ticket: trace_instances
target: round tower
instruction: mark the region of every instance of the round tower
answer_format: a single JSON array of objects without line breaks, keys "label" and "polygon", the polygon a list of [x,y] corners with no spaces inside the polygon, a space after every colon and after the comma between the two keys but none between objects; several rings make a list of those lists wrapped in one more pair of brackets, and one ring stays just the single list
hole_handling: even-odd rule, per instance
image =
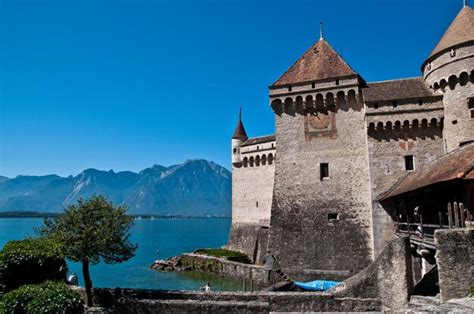
[{"label": "round tower", "polygon": [[430,87],[443,95],[444,111],[444,118],[443,137],[445,141],[446,153],[474,140],[474,18],[474,9],[466,4],[453,21],[426,61],[422,65],[423,78]]},{"label": "round tower", "polygon": [[237,125],[232,138],[232,163],[235,167],[236,166],[240,165],[242,160],[241,159],[240,148],[243,142],[245,142],[248,138],[244,127],[242,122],[241,115],[241,110],[240,108],[238,124]]}]

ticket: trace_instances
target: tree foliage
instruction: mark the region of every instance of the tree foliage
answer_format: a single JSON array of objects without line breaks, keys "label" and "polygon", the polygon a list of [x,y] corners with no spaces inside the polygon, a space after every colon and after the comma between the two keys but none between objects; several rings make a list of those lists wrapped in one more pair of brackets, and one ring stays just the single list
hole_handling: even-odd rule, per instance
[{"label": "tree foliage", "polygon": [[66,277],[67,266],[59,243],[50,238],[27,238],[29,239],[10,241],[5,245],[0,253],[0,295],[5,292],[16,288],[24,284],[29,284],[38,283],[47,280],[64,280]]},{"label": "tree foliage", "polygon": [[126,215],[127,206],[115,206],[103,196],[95,196],[87,200],[79,199],[77,203],[69,206],[62,215],[55,218],[46,219],[44,228],[41,231],[42,234],[47,235],[55,239],[62,244],[63,253],[68,258],[74,261],[79,262],[85,259],[92,264],[97,264],[102,260],[106,263],[120,263],[133,257],[137,246],[129,241],[129,230],[133,223],[133,218]]},{"label": "tree foliage", "polygon": [[133,223],[133,218],[126,215],[126,206],[116,206],[102,196],[95,196],[87,200],[79,199],[77,203],[69,206],[64,213],[55,218],[45,220],[45,225],[41,231],[41,234],[46,235],[61,243],[63,252],[67,258],[78,262],[82,262],[84,278],[88,300],[88,305],[92,305],[92,282],[90,278],[89,269],[89,264],[96,264],[102,261],[109,264],[116,263],[120,263],[129,259],[134,256],[137,245],[130,242],[130,235],[129,231]]},{"label": "tree foliage", "polygon": [[40,313],[83,313],[83,305],[80,295],[70,289],[62,282],[47,281],[43,283],[32,285],[25,285],[15,290],[6,293],[0,300],[0,313],[27,313],[31,314]]}]

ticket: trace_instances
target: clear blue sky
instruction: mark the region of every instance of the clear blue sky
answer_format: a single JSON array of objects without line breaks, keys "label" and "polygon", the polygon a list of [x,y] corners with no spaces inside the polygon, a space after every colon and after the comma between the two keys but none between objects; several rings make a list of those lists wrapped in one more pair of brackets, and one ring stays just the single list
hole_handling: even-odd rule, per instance
[{"label": "clear blue sky", "polygon": [[250,136],[274,133],[274,119],[268,104],[268,88],[319,36],[319,19],[324,21],[325,38],[338,50],[343,49],[343,58],[369,82],[420,75],[420,66],[462,6],[462,0],[330,0],[323,1],[309,0],[171,1],[29,0],[0,0],[0,174],[13,177],[19,174],[45,174],[74,175],[87,168],[137,171],[154,164],[170,165],[194,158],[205,158],[230,168],[230,139],[236,123],[239,105],[243,105],[244,124]]}]

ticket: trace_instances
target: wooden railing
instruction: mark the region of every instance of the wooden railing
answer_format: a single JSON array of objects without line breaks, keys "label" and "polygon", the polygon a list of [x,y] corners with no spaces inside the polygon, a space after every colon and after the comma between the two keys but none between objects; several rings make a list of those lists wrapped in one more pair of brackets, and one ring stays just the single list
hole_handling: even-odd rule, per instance
[{"label": "wooden railing", "polygon": [[439,224],[423,224],[423,214],[418,215],[419,219],[419,223],[410,222],[407,217],[408,222],[397,222],[396,225],[397,229],[396,234],[399,236],[409,236],[411,243],[423,246],[424,247],[432,249],[436,249],[434,238],[434,234],[435,230],[442,229],[464,228],[472,222],[472,215],[469,211],[465,209],[463,203],[452,202],[454,203],[448,203],[447,208],[447,225],[444,224],[443,213],[439,212],[438,215]]}]

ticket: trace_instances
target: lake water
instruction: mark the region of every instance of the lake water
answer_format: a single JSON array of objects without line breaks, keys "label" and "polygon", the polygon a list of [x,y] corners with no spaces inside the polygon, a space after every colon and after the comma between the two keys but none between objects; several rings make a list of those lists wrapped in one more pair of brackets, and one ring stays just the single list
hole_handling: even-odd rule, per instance
[{"label": "lake water", "polygon": [[[121,264],[108,265],[103,263],[90,267],[94,287],[109,287],[165,289],[174,290],[197,290],[209,280],[213,290],[222,290],[227,291],[238,290],[243,286],[238,282],[223,279],[217,276],[195,272],[158,272],[148,268],[157,258],[164,259],[181,253],[190,252],[198,248],[215,248],[226,244],[231,224],[231,219],[200,219],[152,220],[146,219],[136,220],[131,230],[131,240],[139,245],[135,257]],[[35,229],[43,226],[43,219],[37,218],[5,218],[0,220],[0,248],[9,240],[16,240],[35,235]],[[74,271],[79,275],[80,284],[83,285],[81,268],[80,264],[68,262],[70,272]]]}]

